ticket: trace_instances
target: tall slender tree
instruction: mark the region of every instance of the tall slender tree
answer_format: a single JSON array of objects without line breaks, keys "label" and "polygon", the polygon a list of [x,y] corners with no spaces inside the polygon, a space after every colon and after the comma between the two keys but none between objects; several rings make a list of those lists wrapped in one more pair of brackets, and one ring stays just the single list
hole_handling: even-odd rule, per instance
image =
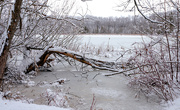
[{"label": "tall slender tree", "polygon": [[1,36],[2,39],[1,40],[3,41],[1,45],[0,43],[1,48],[0,46],[1,50],[0,48],[1,51],[0,56],[0,65],[1,63],[0,72],[0,86],[2,86],[2,84],[4,73],[6,68],[6,64],[8,57],[8,55],[12,41],[13,38],[16,31],[16,26],[17,28],[19,21],[20,23],[20,17],[22,2],[24,0],[15,0],[14,6],[14,10],[13,8],[10,13],[10,17],[8,22],[11,22],[8,25],[7,29],[4,32]]}]

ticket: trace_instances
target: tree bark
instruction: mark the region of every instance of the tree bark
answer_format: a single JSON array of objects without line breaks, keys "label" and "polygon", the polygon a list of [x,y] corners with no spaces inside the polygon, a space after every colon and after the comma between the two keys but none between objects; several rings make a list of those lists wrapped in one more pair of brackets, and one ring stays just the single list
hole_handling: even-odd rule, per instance
[{"label": "tree bark", "polygon": [[[48,51],[45,51],[43,55],[42,54],[40,58],[38,59],[41,59],[37,62],[35,62],[29,65],[29,66],[25,72],[26,73],[28,73],[34,70],[35,70],[36,66],[41,67],[39,66],[43,66],[46,62],[48,58],[53,52],[51,52],[47,50]],[[35,66],[35,64],[36,64],[36,65]]]},{"label": "tree bark", "polygon": [[0,71],[0,87],[2,86],[3,78],[6,66],[7,58],[8,60],[8,55],[12,40],[15,32],[16,32],[16,28],[20,19],[21,8],[22,2],[24,0],[16,0],[14,6],[14,11],[12,11],[12,12],[11,16],[12,14],[11,22],[8,28],[9,29],[5,31],[7,31],[7,36],[4,47],[3,51],[0,57],[0,66],[1,64]]}]

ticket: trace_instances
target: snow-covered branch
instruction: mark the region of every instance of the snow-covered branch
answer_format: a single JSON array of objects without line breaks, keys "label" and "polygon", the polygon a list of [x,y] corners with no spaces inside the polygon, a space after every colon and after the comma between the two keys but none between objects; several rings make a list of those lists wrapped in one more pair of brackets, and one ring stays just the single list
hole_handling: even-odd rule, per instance
[{"label": "snow-covered branch", "polygon": [[[48,59],[48,57],[52,54],[59,54],[59,56],[64,55],[62,56],[68,57],[85,64],[91,66],[93,68],[102,70],[106,70],[115,72],[119,72],[118,71],[119,68],[116,67],[122,67],[122,64],[120,63],[110,62],[98,60],[90,58],[83,57],[85,56],[80,54],[79,54],[76,52],[65,49],[59,47],[55,48],[50,48],[48,49],[40,56],[38,61],[37,62],[33,62],[28,68],[26,72],[27,73],[31,71],[36,70],[34,69],[44,65]],[[33,49],[32,47],[31,49]],[[36,64],[38,65],[35,65]]]}]

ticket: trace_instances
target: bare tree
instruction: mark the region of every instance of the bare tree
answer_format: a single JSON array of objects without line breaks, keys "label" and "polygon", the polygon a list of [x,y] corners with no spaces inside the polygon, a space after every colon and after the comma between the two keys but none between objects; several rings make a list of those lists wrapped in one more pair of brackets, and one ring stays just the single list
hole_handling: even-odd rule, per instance
[{"label": "bare tree", "polygon": [[[59,46],[68,48],[72,48],[72,46],[77,41],[74,35],[81,31],[81,21],[82,21],[81,17],[75,17],[72,13],[73,8],[76,1],[66,1],[68,0],[59,1],[60,7],[56,8],[52,8],[50,5],[52,1],[44,0],[16,0],[15,2],[7,0],[0,3],[0,15],[2,22],[0,22],[3,28],[3,34],[1,34],[0,43],[0,61],[1,65],[0,72],[0,86],[2,86],[3,75],[10,65],[15,66],[18,56],[23,56],[25,62],[22,62],[24,66],[22,70],[25,71],[26,67],[27,67],[33,62],[39,59],[35,59],[36,54],[43,54],[43,50],[46,50],[46,48],[54,46]],[[54,2],[51,4],[55,4]]]},{"label": "bare tree", "polygon": [[[131,85],[139,89],[139,92],[143,92],[147,95],[151,93],[154,93],[161,98],[165,100],[173,100],[175,93],[175,89],[179,87],[177,83],[179,80],[179,43],[179,6],[179,0],[127,0],[119,7],[123,10],[125,9],[130,11],[134,10],[139,12],[139,13],[148,23],[149,30],[152,32],[153,36],[150,36],[151,40],[151,43],[143,43],[135,46],[133,50],[134,54],[129,60],[129,64],[133,64],[134,70],[128,75],[133,75]],[[141,29],[142,33],[147,33],[146,30]]]}]

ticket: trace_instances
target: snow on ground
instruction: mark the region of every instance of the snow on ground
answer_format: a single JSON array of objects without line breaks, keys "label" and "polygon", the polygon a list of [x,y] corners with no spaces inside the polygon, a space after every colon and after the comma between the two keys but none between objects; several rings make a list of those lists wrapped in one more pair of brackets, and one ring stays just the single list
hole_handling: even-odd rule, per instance
[{"label": "snow on ground", "polygon": [[178,98],[173,101],[174,102],[169,103],[165,110],[180,110],[180,98]]},{"label": "snow on ground", "polygon": [[5,100],[3,100],[0,96],[0,110],[71,110],[73,109],[68,109],[55,107],[53,106],[39,105],[33,104],[23,103],[19,101]]}]

